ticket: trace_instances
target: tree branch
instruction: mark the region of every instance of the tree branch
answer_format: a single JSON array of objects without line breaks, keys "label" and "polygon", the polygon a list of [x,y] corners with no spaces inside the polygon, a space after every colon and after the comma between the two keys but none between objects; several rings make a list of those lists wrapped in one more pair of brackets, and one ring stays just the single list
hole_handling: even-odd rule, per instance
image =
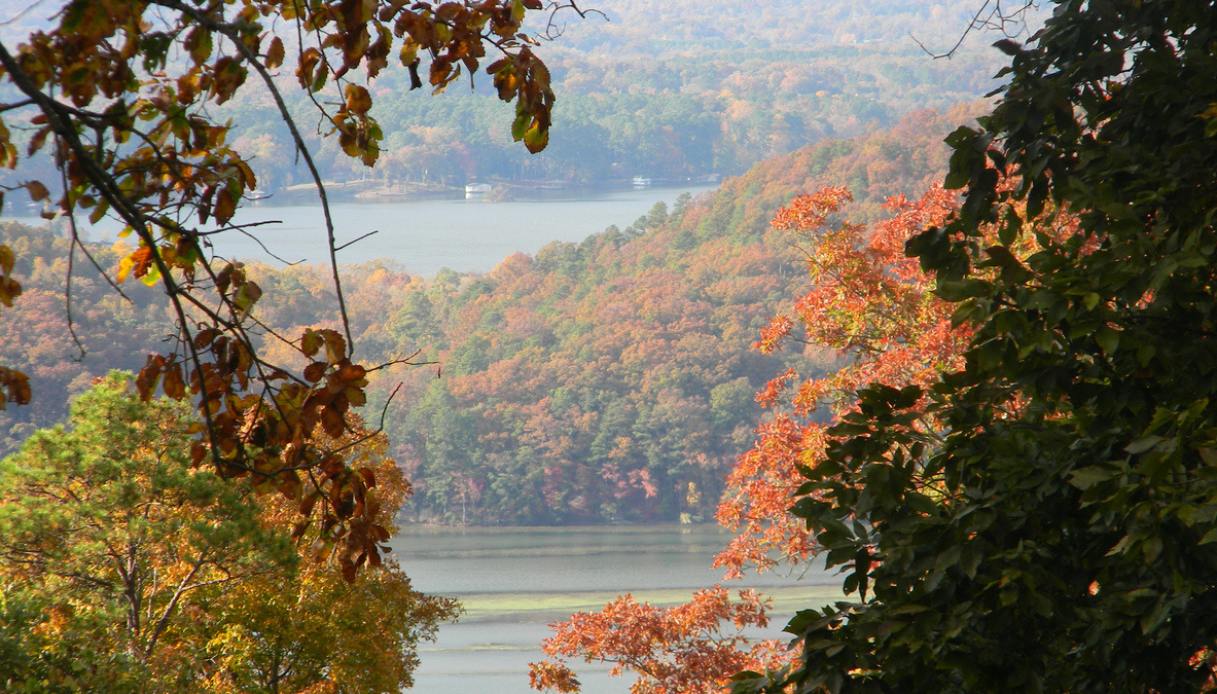
[{"label": "tree branch", "polygon": [[258,74],[270,93],[283,121],[292,137],[297,152],[304,160],[318,193],[326,226],[332,279],[334,286],[349,353],[353,354],[354,342],[338,267],[335,231],[327,193],[321,175],[277,86],[266,68],[245,44],[232,25],[220,23],[177,0],[152,0],[156,4],[176,10],[194,19],[202,25],[227,37],[232,41],[245,60]]},{"label": "tree branch", "polygon": [[[1038,0],[1018,0],[1023,3],[1020,8],[1011,12],[1004,11],[1001,0],[985,0],[973,16],[952,47],[945,52],[937,53],[931,50],[921,41],[911,34],[910,38],[917,44],[919,48],[934,59],[952,58],[972,32],[982,29],[991,29],[1000,31],[1006,38],[1013,38],[1025,31],[1026,26],[1022,16],[1031,8],[1038,5]],[[1007,27],[1011,24],[1019,24],[1019,29],[1011,33]],[[987,9],[988,15],[984,16]]]},{"label": "tree branch", "polygon": [[145,660],[150,657],[159,638],[167,626],[170,618],[182,596],[190,589],[190,582],[206,561],[207,553],[203,552],[193,563],[190,570],[180,582],[156,623],[143,654]]}]

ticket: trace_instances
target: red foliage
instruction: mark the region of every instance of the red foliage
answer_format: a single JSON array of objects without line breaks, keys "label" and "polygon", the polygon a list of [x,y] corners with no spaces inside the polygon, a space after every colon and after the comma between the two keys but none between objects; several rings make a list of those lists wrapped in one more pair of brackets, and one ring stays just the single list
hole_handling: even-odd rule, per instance
[{"label": "red foliage", "polygon": [[[964,329],[951,327],[949,305],[934,298],[932,281],[903,252],[905,241],[928,225],[941,223],[953,208],[954,196],[936,187],[915,203],[898,196],[888,201],[890,217],[869,227],[847,223],[823,229],[852,197],[844,188],[829,188],[797,198],[774,217],[773,227],[796,234],[805,249],[811,289],[795,301],[793,311],[808,344],[834,351],[838,367],[829,374],[802,378],[791,368],[771,380],[755,397],[763,407],[777,409],[758,429],[755,445],[738,459],[717,513],[718,521],[738,534],[714,562],[733,578],[750,566],[762,571],[781,561],[802,562],[815,550],[802,524],[785,512],[801,480],[798,465],[814,465],[824,452],[827,425],[812,416],[822,408],[834,419],[853,406],[852,393],[876,379],[894,385],[930,383],[942,369],[957,367],[969,336]],[[741,636],[720,634],[724,620],[738,627],[766,624],[766,601],[746,590],[734,604],[722,587],[696,593],[691,603],[667,609],[636,603],[628,594],[608,604],[600,613],[576,613],[569,621],[554,625],[555,635],[542,644],[551,660],[531,666],[533,687],[577,692],[578,681],[563,660],[573,658],[613,663],[615,675],[630,669],[639,676],[631,691],[652,694],[686,694],[721,691],[735,672],[776,666],[793,655],[775,641],[750,646]],[[768,354],[794,332],[796,321],[781,314],[762,330],[755,347]]]},{"label": "red foliage", "polygon": [[[823,228],[851,197],[844,188],[830,188],[799,197],[775,216],[773,227],[793,233],[810,246],[805,251],[811,289],[794,302],[794,312],[809,344],[833,350],[839,356],[837,367],[829,374],[801,379],[791,370],[770,382],[756,399],[771,407],[786,393],[788,406],[759,428],[756,444],[737,461],[717,513],[718,521],[738,534],[714,562],[734,578],[749,566],[764,570],[781,561],[804,561],[814,549],[801,523],[786,514],[793,493],[802,481],[796,466],[813,465],[823,452],[827,425],[810,417],[822,407],[833,419],[852,406],[852,393],[867,384],[878,380],[892,385],[929,384],[941,370],[957,366],[969,336],[965,329],[951,327],[949,305],[932,295],[933,283],[903,251],[906,240],[927,226],[941,223],[952,209],[955,196],[936,186],[914,203],[899,195],[886,202],[891,216],[871,226],[843,223],[829,229]],[[792,330],[780,318],[763,331],[757,348],[771,352]]]},{"label": "red foliage", "polygon": [[[575,613],[569,621],[554,626],[556,633],[541,646],[549,656],[559,658],[581,656],[587,660],[613,663],[612,674],[617,675],[628,669],[645,675],[630,687],[633,694],[686,694],[721,691],[736,672],[749,667],[781,664],[785,650],[779,643],[766,641],[752,644],[740,631],[747,627],[766,627],[767,602],[753,590],[741,590],[738,601],[732,601],[727,589],[717,586],[697,592],[689,603],[667,608],[637,602],[630,594],[618,597],[597,613]],[[578,680],[564,663],[547,661],[530,665],[530,681],[534,688],[570,692],[578,691]],[[735,631],[725,634],[720,631],[723,621],[731,624]]]}]

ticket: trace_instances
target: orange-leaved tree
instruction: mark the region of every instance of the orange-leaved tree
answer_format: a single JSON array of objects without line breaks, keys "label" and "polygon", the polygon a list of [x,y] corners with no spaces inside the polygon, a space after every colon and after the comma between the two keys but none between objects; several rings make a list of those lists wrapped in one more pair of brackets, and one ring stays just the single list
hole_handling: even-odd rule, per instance
[{"label": "orange-leaved tree", "polygon": [[[611,674],[618,675],[629,669],[641,677],[630,689],[635,694],[658,694],[705,691],[709,684],[720,685],[735,673],[759,663],[778,664],[783,650],[781,643],[770,641],[751,643],[742,631],[746,627],[767,627],[767,602],[754,590],[741,590],[735,602],[724,587],[717,586],[696,592],[690,603],[667,608],[638,602],[629,594],[621,596],[606,605],[599,613],[575,613],[569,621],[554,626],[556,634],[545,641],[544,650],[552,657],[582,656],[587,659],[614,663]],[[573,671],[561,662],[531,663],[530,681],[534,688],[571,692],[579,691],[579,683]],[[725,634],[719,633],[723,622],[729,622],[737,631]]]},{"label": "orange-leaved tree", "polygon": [[[715,566],[726,569],[728,577],[738,577],[745,568],[770,569],[779,561],[801,562],[816,550],[801,521],[787,514],[793,494],[803,481],[798,466],[813,466],[820,460],[830,423],[854,406],[854,391],[874,381],[905,385],[929,383],[945,369],[957,365],[969,337],[966,329],[951,325],[951,307],[932,293],[933,282],[903,250],[906,240],[930,225],[941,223],[954,207],[954,195],[935,186],[914,202],[900,195],[886,201],[890,216],[870,227],[844,222],[831,229],[823,228],[851,197],[843,188],[829,188],[797,198],[776,214],[772,225],[810,245],[804,252],[811,288],[795,302],[790,315],[778,315],[763,330],[754,347],[769,354],[790,338],[829,358],[824,372],[802,377],[791,368],[770,381],[757,396],[758,403],[773,410],[773,416],[759,426],[754,446],[740,457],[728,478],[728,487],[717,512],[718,521],[737,535],[715,559]],[[797,324],[803,334],[791,338]]]},{"label": "orange-leaved tree", "polygon": [[[853,406],[852,392],[877,378],[889,383],[924,384],[958,363],[969,336],[966,330],[952,326],[950,306],[932,294],[933,281],[903,254],[904,242],[927,226],[942,222],[954,207],[954,196],[936,186],[915,202],[899,196],[888,200],[889,218],[869,226],[836,220],[851,196],[845,188],[829,188],[798,197],[778,212],[771,224],[777,233],[790,235],[804,255],[811,286],[786,315],[778,315],[763,330],[754,347],[769,354],[787,340],[797,340],[826,369],[804,376],[789,368],[756,394],[758,403],[774,412],[758,429],[754,446],[739,458],[717,513],[719,522],[737,534],[715,561],[732,579],[748,568],[766,570],[785,560],[794,564],[806,560],[816,549],[801,523],[786,512],[800,483],[799,466],[815,466],[823,453],[828,423]],[[665,608],[635,602],[629,595],[617,599],[597,613],[577,613],[568,622],[552,625],[556,633],[542,644],[549,660],[531,665],[532,687],[567,692],[578,691],[578,680],[567,660],[613,662],[616,674],[629,670],[638,676],[631,691],[649,694],[688,694],[720,691],[742,670],[763,670],[790,660],[794,654],[779,642],[754,642],[745,637],[744,628],[767,626],[767,600],[752,591],[743,591],[734,603],[725,588],[718,586],[697,592],[688,604]],[[736,628],[724,634],[724,622]]]},{"label": "orange-leaved tree", "polygon": [[[384,135],[373,114],[372,80],[393,61],[409,72],[415,89],[426,79],[437,93],[464,73],[488,72],[501,100],[516,103],[511,135],[535,153],[546,146],[554,97],[547,69],[533,51],[538,41],[524,32],[526,14],[547,9],[542,0],[462,0],[451,2],[251,0],[69,0],[54,8],[49,24],[16,46],[0,41],[0,79],[8,96],[0,108],[0,166],[16,170],[5,190],[24,189],[49,217],[63,215],[71,234],[66,290],[68,326],[72,330],[72,262],[96,261],[82,242],[76,217],[115,219],[135,243],[114,269],[96,267],[121,296],[121,282],[130,277],[163,288],[172,317],[164,327],[170,338],[166,353],[149,355],[136,383],[145,399],[157,392],[194,403],[199,419],[192,456],[197,464],[208,459],[222,477],[251,476],[257,484],[299,498],[305,485],[318,493],[322,503],[300,505],[328,528],[345,529],[361,547],[357,566],[377,557],[375,524],[355,517],[367,483],[344,463],[341,451],[318,445],[315,430],[337,439],[351,430],[351,410],[364,404],[367,372],[381,367],[357,364],[337,262],[336,228],[320,173],[287,104],[284,90],[299,90],[317,107],[322,134],[336,137],[344,153],[370,167],[376,162]],[[218,233],[253,233],[236,215],[239,205],[258,184],[246,154],[229,144],[234,125],[213,115],[213,109],[254,89],[271,98],[290,135],[293,149],[315,183],[328,240],[338,329],[307,330],[296,336],[281,335],[259,320],[255,307],[263,291],[243,264],[213,257],[211,238]],[[28,376],[10,365],[0,365],[0,402],[28,403],[33,395]],[[0,244],[0,304],[9,306],[22,290],[12,248]],[[268,360],[260,345],[276,340],[305,358],[305,369]],[[570,2],[549,2],[549,11],[580,9]],[[54,172],[38,181],[27,172],[40,169]],[[410,363],[409,355],[389,363]]]}]

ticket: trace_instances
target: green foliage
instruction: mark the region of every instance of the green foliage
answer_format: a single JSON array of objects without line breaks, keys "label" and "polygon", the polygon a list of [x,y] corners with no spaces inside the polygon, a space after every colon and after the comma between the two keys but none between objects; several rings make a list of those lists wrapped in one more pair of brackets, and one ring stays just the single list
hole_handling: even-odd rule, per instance
[{"label": "green foliage", "polygon": [[73,404],[70,430],[59,427],[34,434],[17,453],[0,462],[0,579],[4,590],[5,643],[0,652],[12,659],[0,670],[9,674],[5,688],[42,687],[68,691],[104,681],[110,691],[138,690],[151,681],[170,689],[186,673],[160,662],[163,655],[180,647],[191,624],[180,624],[180,614],[195,604],[198,589],[295,561],[285,535],[264,528],[243,487],[226,482],[208,470],[192,470],[187,450],[189,408],[163,402],[143,403],[128,391],[128,379],[115,374]]},{"label": "green foliage", "polygon": [[[1025,47],[1004,40],[997,46],[1013,58],[1000,101],[975,129],[961,128],[947,140],[954,150],[947,185],[966,188],[962,209],[950,224],[914,237],[907,250],[938,277],[940,296],[959,305],[956,317],[976,328],[964,370],[944,377],[929,393],[876,386],[860,392],[858,410],[843,421],[823,463],[810,470],[794,513],[805,519],[860,600],[798,615],[787,629],[803,638],[804,663],[788,676],[804,691],[879,692],[1067,691],[1188,692],[1212,688],[1217,561],[1217,362],[1213,348],[1217,303],[1214,293],[1217,141],[1212,138],[1217,90],[1217,15],[1211,3],[1059,0],[1045,28]],[[926,431],[917,424],[922,395],[946,432]],[[1012,248],[1033,235],[1039,250],[1020,264]],[[744,677],[741,692],[767,687],[758,677]],[[1001,244],[988,247],[981,237],[996,226]]]},{"label": "green foliage", "polygon": [[[331,536],[308,531],[297,549],[289,540],[298,505],[272,494],[255,497],[248,484],[219,478],[208,467],[190,465],[188,440],[190,411],[187,405],[160,400],[142,402],[132,391],[129,377],[114,373],[74,401],[69,426],[39,431],[0,464],[0,689],[18,692],[156,692],[396,691],[411,685],[419,641],[433,638],[439,623],[454,618],[459,608],[453,600],[419,594],[393,560],[365,570],[348,583],[333,561],[300,561],[316,552],[324,558]],[[389,524],[409,489],[392,460],[385,458],[383,437],[372,437],[349,451],[351,463],[375,473],[380,483],[369,497],[376,522]]]}]

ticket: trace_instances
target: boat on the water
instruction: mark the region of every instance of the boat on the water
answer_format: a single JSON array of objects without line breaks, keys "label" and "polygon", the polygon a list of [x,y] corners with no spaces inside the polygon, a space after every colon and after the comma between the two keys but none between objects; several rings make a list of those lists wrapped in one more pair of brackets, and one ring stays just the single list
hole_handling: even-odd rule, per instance
[{"label": "boat on the water", "polygon": [[481,197],[487,195],[492,192],[493,188],[490,184],[484,183],[470,183],[465,186],[465,195],[466,199]]}]

